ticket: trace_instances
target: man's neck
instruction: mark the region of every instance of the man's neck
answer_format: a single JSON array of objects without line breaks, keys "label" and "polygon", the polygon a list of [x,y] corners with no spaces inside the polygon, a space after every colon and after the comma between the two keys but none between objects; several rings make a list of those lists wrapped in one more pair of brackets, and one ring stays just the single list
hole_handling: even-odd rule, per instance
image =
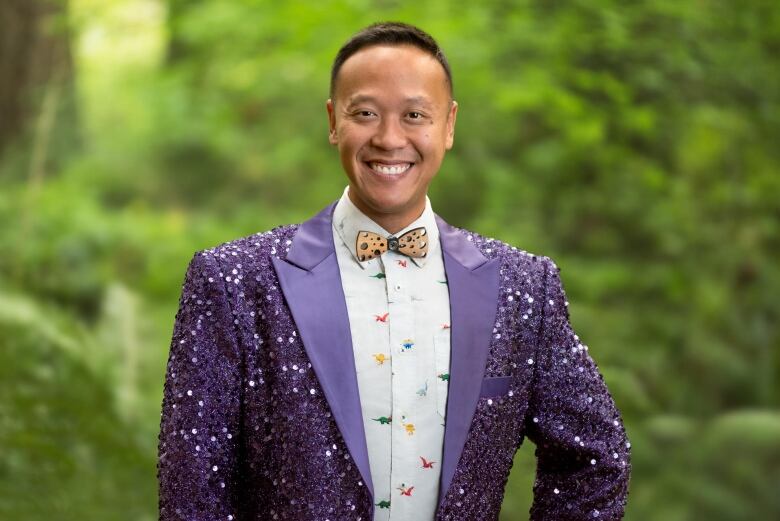
[{"label": "man's neck", "polygon": [[421,203],[410,209],[402,212],[390,213],[377,213],[365,205],[361,201],[355,200],[350,190],[348,193],[349,198],[356,207],[368,217],[390,233],[395,234],[402,230],[421,216],[425,209],[425,199]]}]

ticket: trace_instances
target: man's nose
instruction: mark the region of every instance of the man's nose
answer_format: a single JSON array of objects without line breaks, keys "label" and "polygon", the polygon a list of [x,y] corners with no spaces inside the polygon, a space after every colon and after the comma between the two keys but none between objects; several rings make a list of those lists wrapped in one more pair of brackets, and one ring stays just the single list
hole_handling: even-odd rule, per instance
[{"label": "man's nose", "polygon": [[407,142],[407,137],[401,123],[392,118],[388,118],[381,121],[374,134],[371,140],[371,144],[377,148],[390,149],[403,148]]}]

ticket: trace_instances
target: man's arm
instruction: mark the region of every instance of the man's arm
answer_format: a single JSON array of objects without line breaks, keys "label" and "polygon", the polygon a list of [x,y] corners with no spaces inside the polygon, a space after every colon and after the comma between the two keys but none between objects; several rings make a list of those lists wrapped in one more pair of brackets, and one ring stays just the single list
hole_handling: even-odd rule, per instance
[{"label": "man's arm", "polygon": [[527,437],[536,444],[537,468],[533,502],[530,513],[531,521],[617,520],[622,519],[627,498],[630,469],[630,447],[619,412],[594,361],[571,327],[565,295],[559,276],[559,269],[551,259],[543,258],[545,266],[544,300],[541,304],[542,323],[537,350],[536,370],[526,422]]},{"label": "man's arm", "polygon": [[211,254],[197,252],[189,263],[175,320],[165,381],[158,449],[159,517],[160,521],[187,520],[229,520],[235,518],[239,481],[237,451],[241,385],[241,365],[234,324],[219,266]]}]

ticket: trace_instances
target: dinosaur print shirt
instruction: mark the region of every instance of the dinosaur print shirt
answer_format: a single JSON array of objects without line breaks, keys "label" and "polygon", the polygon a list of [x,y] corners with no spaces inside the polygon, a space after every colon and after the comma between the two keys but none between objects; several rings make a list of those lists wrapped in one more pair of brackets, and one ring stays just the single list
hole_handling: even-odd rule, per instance
[{"label": "dinosaur print shirt", "polygon": [[[334,210],[333,219],[334,242],[347,307],[374,493],[375,512],[374,521],[430,520],[434,518],[439,491],[450,360],[450,312],[449,295],[436,222],[428,196],[424,211],[416,220],[396,234],[391,234],[361,212],[349,198],[347,185]],[[428,253],[425,258],[412,258],[391,250],[372,260],[360,262],[355,251],[357,232],[364,229],[386,237],[399,235],[423,225],[429,238]]]}]

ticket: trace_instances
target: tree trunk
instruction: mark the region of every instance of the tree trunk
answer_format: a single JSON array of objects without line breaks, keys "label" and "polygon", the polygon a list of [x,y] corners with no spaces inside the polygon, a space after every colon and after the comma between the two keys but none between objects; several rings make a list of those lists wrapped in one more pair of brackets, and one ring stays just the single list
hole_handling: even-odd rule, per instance
[{"label": "tree trunk", "polygon": [[198,0],[168,0],[167,21],[169,36],[166,60],[169,64],[174,64],[182,61],[191,54],[192,50],[181,34],[179,25],[182,18],[186,16],[187,12],[197,7],[201,2]]},{"label": "tree trunk", "polygon": [[13,142],[29,152],[32,164],[31,169],[44,168],[50,158],[59,155],[52,149],[71,148],[77,141],[75,133],[75,99],[73,87],[73,68],[69,37],[66,27],[67,0],[1,0],[0,5],[0,158]]}]

